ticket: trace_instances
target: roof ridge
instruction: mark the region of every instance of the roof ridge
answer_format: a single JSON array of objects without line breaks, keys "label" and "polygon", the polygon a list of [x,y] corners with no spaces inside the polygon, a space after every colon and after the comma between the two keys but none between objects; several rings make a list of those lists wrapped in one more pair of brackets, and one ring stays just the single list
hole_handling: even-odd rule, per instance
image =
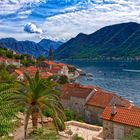
[{"label": "roof ridge", "polygon": [[[136,109],[137,110],[130,108],[123,107],[119,106],[116,106],[117,109],[129,110],[130,111],[136,112],[140,112],[140,108]],[[109,108],[111,108],[111,106],[106,106]],[[132,105],[132,107],[133,107],[133,106]]]}]

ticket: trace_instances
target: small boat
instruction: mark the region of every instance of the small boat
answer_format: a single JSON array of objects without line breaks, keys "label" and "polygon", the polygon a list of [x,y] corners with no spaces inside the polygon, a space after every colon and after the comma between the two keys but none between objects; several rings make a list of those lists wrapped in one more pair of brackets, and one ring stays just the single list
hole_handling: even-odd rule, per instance
[{"label": "small boat", "polygon": [[93,77],[93,74],[91,73],[87,73],[86,76],[89,77]]},{"label": "small boat", "polygon": [[119,66],[122,67],[126,67],[128,65],[124,64],[120,64]]},{"label": "small boat", "polygon": [[88,82],[89,81],[92,81],[93,79],[93,77],[87,77]]}]

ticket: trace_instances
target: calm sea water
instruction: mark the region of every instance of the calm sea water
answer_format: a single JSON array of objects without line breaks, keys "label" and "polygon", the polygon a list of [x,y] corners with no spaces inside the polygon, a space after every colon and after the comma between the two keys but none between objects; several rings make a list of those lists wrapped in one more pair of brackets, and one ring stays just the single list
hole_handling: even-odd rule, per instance
[{"label": "calm sea water", "polygon": [[83,60],[85,61],[65,61],[65,63],[71,64],[81,69],[87,73],[92,73],[93,75],[93,80],[89,82],[85,76],[80,77],[78,80],[81,84],[90,85],[95,85],[99,87],[100,87],[106,91],[113,92],[122,97],[131,101],[135,104],[139,106],[140,106],[140,62],[114,62],[92,61],[87,61]]}]

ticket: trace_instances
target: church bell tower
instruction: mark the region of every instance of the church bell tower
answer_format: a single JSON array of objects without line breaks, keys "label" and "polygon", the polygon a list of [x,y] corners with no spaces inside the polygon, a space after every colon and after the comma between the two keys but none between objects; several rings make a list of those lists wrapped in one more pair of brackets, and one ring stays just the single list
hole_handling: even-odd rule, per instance
[{"label": "church bell tower", "polygon": [[51,46],[49,52],[49,57],[50,69],[51,71],[52,67],[53,59],[53,54]]},{"label": "church bell tower", "polygon": [[53,55],[52,48],[50,46],[49,55],[49,61],[52,62],[53,60]]}]

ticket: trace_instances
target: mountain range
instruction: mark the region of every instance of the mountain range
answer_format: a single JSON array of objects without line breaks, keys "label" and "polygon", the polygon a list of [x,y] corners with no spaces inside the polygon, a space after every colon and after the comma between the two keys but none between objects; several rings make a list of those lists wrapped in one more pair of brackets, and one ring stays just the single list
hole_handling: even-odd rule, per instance
[{"label": "mountain range", "polygon": [[41,55],[46,56],[48,56],[48,52],[50,48],[51,47],[53,51],[59,47],[62,43],[63,42],[58,42],[52,41],[48,39],[42,39],[40,42],[36,43],[32,41],[17,41],[16,39],[12,38],[2,38],[4,39],[0,39],[0,46],[4,48],[5,48],[18,52],[18,53],[31,55],[37,57]]},{"label": "mountain range", "polygon": [[133,58],[140,57],[140,24],[134,22],[131,22],[127,23],[123,23],[104,27],[97,31],[89,35],[81,33],[76,36],[76,37],[71,39],[67,42],[63,44],[56,50],[55,51],[55,57],[58,59],[97,59],[116,58],[114,59],[121,58],[119,59]]}]

